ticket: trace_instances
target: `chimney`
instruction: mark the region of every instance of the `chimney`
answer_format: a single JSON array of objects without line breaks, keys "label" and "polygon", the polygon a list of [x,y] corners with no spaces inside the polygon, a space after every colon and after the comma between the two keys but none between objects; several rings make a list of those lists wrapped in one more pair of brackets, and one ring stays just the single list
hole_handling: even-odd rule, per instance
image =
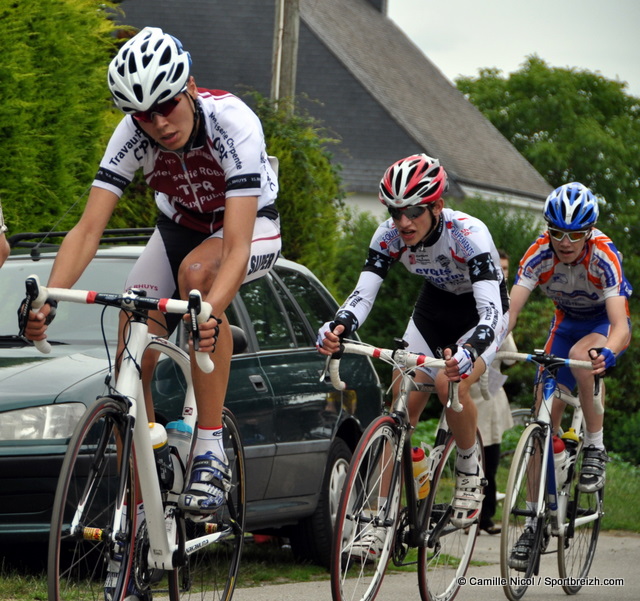
[{"label": "chimney", "polygon": [[383,14],[385,17],[387,14],[388,0],[369,0],[370,4],[377,10]]}]

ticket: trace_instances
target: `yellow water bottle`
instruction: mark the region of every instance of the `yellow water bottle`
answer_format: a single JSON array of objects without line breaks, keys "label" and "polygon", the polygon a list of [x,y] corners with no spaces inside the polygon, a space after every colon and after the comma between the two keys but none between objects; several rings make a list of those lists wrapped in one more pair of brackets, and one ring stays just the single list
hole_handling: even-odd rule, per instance
[{"label": "yellow water bottle", "polygon": [[429,463],[424,451],[421,447],[414,447],[412,450],[413,472],[417,495],[420,500],[426,498],[429,493],[430,487]]}]

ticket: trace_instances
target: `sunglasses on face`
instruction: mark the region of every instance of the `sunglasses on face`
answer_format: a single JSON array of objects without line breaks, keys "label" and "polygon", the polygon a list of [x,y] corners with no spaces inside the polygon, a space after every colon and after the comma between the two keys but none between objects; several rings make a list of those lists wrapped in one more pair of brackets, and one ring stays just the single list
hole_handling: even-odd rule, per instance
[{"label": "sunglasses on face", "polygon": [[153,114],[158,114],[165,118],[169,116],[178,105],[182,99],[182,96],[176,96],[176,97],[161,103],[156,104],[146,111],[139,111],[132,114],[133,118],[139,121],[147,123],[153,123]]},{"label": "sunglasses on face", "polygon": [[400,220],[404,216],[411,220],[417,219],[419,217],[424,214],[428,207],[421,205],[404,208],[400,208],[388,207],[388,211],[391,217],[395,220]]},{"label": "sunglasses on face", "polygon": [[581,240],[588,234],[590,230],[565,231],[554,228],[549,227],[548,231],[551,237],[555,240],[559,242],[563,240],[566,235],[570,242],[577,242]]}]

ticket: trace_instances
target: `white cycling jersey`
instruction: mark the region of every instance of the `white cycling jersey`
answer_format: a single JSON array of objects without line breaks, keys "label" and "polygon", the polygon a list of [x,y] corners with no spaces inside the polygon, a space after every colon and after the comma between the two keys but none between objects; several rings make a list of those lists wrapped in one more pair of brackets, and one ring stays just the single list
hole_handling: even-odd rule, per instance
[{"label": "white cycling jersey", "polygon": [[447,345],[452,343],[464,332],[471,330],[467,342],[481,355],[494,341],[498,343],[497,332],[501,341],[505,314],[508,310],[508,296],[498,253],[488,228],[482,221],[464,213],[445,208],[435,230],[424,243],[414,247],[407,247],[402,240],[392,219],[388,219],[378,227],[371,241],[368,256],[356,287],[337,313],[336,320],[345,325],[348,335],[367,319],[384,278],[393,264],[399,262],[410,272],[426,280],[414,310],[413,319],[420,331],[437,330],[433,341],[426,337],[428,344],[441,343],[451,332]]},{"label": "white cycling jersey", "polygon": [[156,193],[156,203],[163,214],[185,227],[206,233],[213,233],[222,227],[224,208],[227,199],[240,196],[257,196],[259,213],[276,218],[274,203],[278,190],[277,177],[269,163],[261,123],[253,111],[242,100],[225,91],[200,89],[196,104],[200,117],[200,126],[189,149],[177,152],[164,149],[145,134],[132,116],[125,116],[113,133],[102,160],[93,185],[109,190],[120,196],[138,169],[142,168],[147,183]]},{"label": "white cycling jersey", "polygon": [[595,228],[591,233],[579,258],[572,264],[563,264],[553,250],[548,232],[543,233],[528,249],[521,260],[519,268],[514,284],[522,286],[532,291],[537,285],[553,301],[557,308],[573,319],[586,320],[597,319],[606,315],[605,299],[612,296],[623,296],[627,298],[631,295],[632,289],[623,272],[621,257],[610,238]]}]

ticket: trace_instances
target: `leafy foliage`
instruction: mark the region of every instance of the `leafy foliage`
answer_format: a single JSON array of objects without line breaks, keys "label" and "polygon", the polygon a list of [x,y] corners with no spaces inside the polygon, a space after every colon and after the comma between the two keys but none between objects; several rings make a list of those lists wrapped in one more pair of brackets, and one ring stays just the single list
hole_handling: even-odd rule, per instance
[{"label": "leafy foliage", "polygon": [[332,162],[328,146],[336,141],[327,136],[319,122],[307,114],[292,110],[290,102],[281,99],[277,104],[256,93],[250,95],[264,129],[268,153],[279,160],[279,191],[277,204],[281,217],[283,248],[283,256],[305,264],[331,287],[335,273],[330,269],[336,259],[336,247],[334,243],[343,206],[342,201],[344,196],[338,169]]},{"label": "leafy foliage", "polygon": [[[592,72],[550,67],[538,57],[530,56],[520,69],[504,78],[497,69],[481,69],[478,78],[457,78],[456,85],[492,122],[554,187],[570,181],[579,181],[590,187],[603,201],[599,225],[612,239],[623,255],[625,273],[632,285],[640,282],[640,255],[638,251],[637,235],[640,230],[640,215],[638,209],[640,198],[640,99],[625,94],[625,83],[609,80]],[[637,431],[640,402],[631,392],[640,386],[640,371],[628,368],[640,362],[640,351],[633,343],[619,362],[613,376],[607,379],[607,414],[605,428],[605,440],[607,447],[628,455],[629,442]],[[543,330],[539,315],[551,316],[551,309],[538,305],[544,301],[532,297],[519,320],[515,335],[517,342],[538,340]],[[631,319],[635,326],[638,322],[638,296],[630,298]],[[633,461],[640,462],[636,443]],[[516,389],[523,389],[520,380]]]},{"label": "leafy foliage", "polygon": [[[0,88],[4,107],[0,114],[0,171],[3,175],[0,187],[6,220],[11,232],[48,230],[77,199],[83,196],[95,172],[104,141],[109,103],[109,94],[105,82],[105,67],[114,48],[113,27],[105,11],[113,7],[112,3],[92,0],[22,0],[3,2],[0,8],[0,21],[3,25],[0,37],[0,53],[3,58],[0,68]],[[60,226],[67,227],[74,223],[82,207],[64,218]]]}]

